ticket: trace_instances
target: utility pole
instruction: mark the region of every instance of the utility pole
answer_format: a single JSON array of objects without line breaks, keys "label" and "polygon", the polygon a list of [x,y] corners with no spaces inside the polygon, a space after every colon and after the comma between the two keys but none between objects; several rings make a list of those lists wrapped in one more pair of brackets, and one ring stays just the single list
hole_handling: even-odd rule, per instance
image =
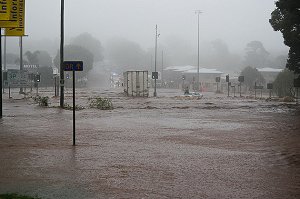
[{"label": "utility pole", "polygon": [[63,66],[64,56],[64,0],[61,0],[61,34],[60,51],[60,83],[61,87],[60,94],[60,107],[63,108],[64,106],[64,70]]},{"label": "utility pole", "polygon": [[[157,71],[157,40],[158,36],[157,29],[157,24],[156,26],[156,30],[155,45],[155,64],[154,62],[155,68],[155,74]],[[157,95],[156,88],[156,78],[153,80],[155,81],[154,90],[154,97],[158,96]]]},{"label": "utility pole", "polygon": [[3,84],[2,86],[3,81],[2,76],[2,28],[0,28],[0,120],[3,116],[3,107],[2,96],[3,98],[2,92],[2,88]]},{"label": "utility pole", "polygon": [[195,13],[197,14],[198,20],[198,51],[197,66],[197,84],[196,88],[198,92],[200,88],[200,79],[199,75],[200,76],[199,72],[200,68],[199,70],[200,66],[200,42],[199,44],[200,40],[199,42],[200,32],[200,28],[199,17],[202,12],[201,10],[196,10]]},{"label": "utility pole", "polygon": [[164,62],[164,53],[162,50],[162,65],[161,78],[161,86],[163,87],[164,86],[163,81],[163,76]]},{"label": "utility pole", "polygon": [[[20,72],[22,75],[24,70],[23,61],[23,43],[22,36],[19,37],[20,52]],[[20,87],[20,92],[19,92],[20,94],[24,93],[23,87]]]}]

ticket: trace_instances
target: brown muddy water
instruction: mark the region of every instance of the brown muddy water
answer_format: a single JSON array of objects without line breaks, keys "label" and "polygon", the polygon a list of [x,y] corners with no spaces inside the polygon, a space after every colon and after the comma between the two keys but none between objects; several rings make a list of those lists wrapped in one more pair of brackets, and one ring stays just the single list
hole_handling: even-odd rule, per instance
[{"label": "brown muddy water", "polygon": [[[212,93],[204,93],[204,98],[198,100],[178,97],[182,91],[158,89],[158,98],[130,98],[122,95],[121,90],[82,89],[76,91],[77,103],[86,108],[76,112],[76,146],[72,146],[72,111],[58,109],[59,99],[51,97],[54,93],[43,89],[40,94],[50,97],[50,108],[44,108],[37,105],[32,98],[24,99],[15,92],[10,100],[4,93],[4,116],[0,123],[0,193],[14,192],[51,199],[58,198],[62,199],[135,198],[262,198],[282,199],[300,198],[300,107],[294,103],[287,103],[246,98],[229,98],[224,95],[216,95]],[[88,107],[88,97],[110,97],[114,106],[113,110],[99,110]],[[72,104],[71,90],[67,90],[65,103]]]}]

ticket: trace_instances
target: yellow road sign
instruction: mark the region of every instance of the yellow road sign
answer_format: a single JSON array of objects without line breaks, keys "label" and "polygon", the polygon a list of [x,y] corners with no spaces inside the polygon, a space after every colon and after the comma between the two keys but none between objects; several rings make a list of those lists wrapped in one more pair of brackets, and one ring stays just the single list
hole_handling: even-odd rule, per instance
[{"label": "yellow road sign", "polygon": [[0,0],[0,20],[9,20],[10,18],[10,5],[11,1],[9,0]]},{"label": "yellow road sign", "polygon": [[10,17],[9,20],[0,20],[0,26],[1,28],[14,27],[18,27],[20,26],[19,19],[19,9],[20,3],[19,5],[19,0],[9,0],[10,4],[9,9],[10,13]]},{"label": "yellow road sign", "polygon": [[15,27],[10,28],[6,28],[5,31],[5,35],[8,36],[23,36],[25,35],[24,31],[25,27],[25,0],[18,0],[18,26],[14,28]]}]

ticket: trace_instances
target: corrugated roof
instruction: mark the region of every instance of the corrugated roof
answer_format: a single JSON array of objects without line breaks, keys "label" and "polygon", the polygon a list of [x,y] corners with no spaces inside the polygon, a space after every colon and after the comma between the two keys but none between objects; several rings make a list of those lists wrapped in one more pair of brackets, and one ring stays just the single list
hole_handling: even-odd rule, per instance
[{"label": "corrugated roof", "polygon": [[[195,66],[188,65],[184,66],[170,66],[164,69],[165,70],[170,70],[179,72],[190,73],[197,73],[197,67]],[[199,73],[202,74],[222,74],[224,73],[215,69],[211,69],[200,67],[199,69]]]}]

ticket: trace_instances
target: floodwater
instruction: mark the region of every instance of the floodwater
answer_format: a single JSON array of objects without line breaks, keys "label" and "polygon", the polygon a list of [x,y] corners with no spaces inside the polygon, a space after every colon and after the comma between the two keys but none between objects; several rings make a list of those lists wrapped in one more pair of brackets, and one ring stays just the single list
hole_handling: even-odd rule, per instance
[{"label": "floodwater", "polygon": [[[86,108],[76,112],[76,146],[72,146],[72,111],[59,109],[59,99],[53,97],[53,91],[41,90],[41,95],[50,97],[50,108],[39,107],[31,98],[24,99],[16,93],[11,93],[14,99],[10,99],[4,94],[3,112],[4,116],[0,123],[0,193],[14,192],[51,199],[59,199],[138,198],[263,198],[281,199],[300,198],[300,106],[294,103],[286,103],[275,101],[256,100],[252,98],[227,97],[223,94],[204,93],[203,99],[186,99],[178,96],[182,94],[180,90],[168,90],[158,89],[158,98],[134,98],[122,96],[121,89],[77,89],[76,94],[77,104]],[[88,107],[88,97],[110,97],[114,106],[113,110],[100,110]],[[66,90],[66,103],[72,104],[71,90]]]}]

